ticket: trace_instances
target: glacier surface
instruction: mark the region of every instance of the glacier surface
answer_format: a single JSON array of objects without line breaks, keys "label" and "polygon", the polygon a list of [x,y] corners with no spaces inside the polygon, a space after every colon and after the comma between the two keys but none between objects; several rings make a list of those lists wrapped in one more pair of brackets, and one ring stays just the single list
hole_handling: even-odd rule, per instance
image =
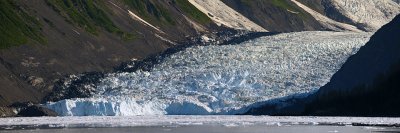
[{"label": "glacier surface", "polygon": [[218,46],[214,45],[208,46],[195,46],[182,51],[168,57],[150,71],[138,71],[130,73],[110,73],[95,86],[96,94],[90,98],[68,99],[44,104],[49,108],[54,110],[62,116],[124,116],[147,115],[201,115],[234,114],[246,111],[244,107],[253,103],[300,93],[306,93],[317,89],[327,83],[332,75],[337,71],[349,56],[356,53],[360,47],[364,45],[372,34],[368,33],[313,31],[281,34],[263,37],[238,44]]}]

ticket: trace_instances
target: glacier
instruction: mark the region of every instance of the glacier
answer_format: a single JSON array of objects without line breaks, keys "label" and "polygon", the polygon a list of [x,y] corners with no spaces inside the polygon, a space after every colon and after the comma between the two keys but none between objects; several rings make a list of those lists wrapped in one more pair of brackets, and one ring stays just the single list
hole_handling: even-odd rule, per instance
[{"label": "glacier", "polygon": [[179,52],[168,57],[149,71],[124,72],[110,73],[95,86],[95,94],[89,98],[83,98],[67,99],[55,102],[49,102],[43,105],[54,110],[62,116],[125,116],[148,115],[217,115],[236,114],[246,112],[245,107],[253,103],[288,96],[294,94],[312,92],[327,83],[332,75],[337,71],[350,55],[355,54],[369,39],[373,33],[355,32],[306,31],[308,32],[287,33],[263,37],[238,44],[226,45],[194,46]]}]

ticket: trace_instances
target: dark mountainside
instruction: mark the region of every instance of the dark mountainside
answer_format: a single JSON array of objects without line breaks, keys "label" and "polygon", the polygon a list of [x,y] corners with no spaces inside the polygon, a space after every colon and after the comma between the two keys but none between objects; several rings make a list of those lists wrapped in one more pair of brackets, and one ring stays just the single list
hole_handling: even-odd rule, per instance
[{"label": "dark mountainside", "polygon": [[322,14],[326,13],[325,12],[325,7],[323,3],[325,3],[326,0],[297,0],[300,2],[305,5],[306,5],[312,9]]},{"label": "dark mountainside", "polygon": [[[270,31],[287,32],[295,31],[314,30],[329,30],[324,27],[308,13],[289,0],[221,0],[226,4],[242,14],[247,17],[254,22],[267,29]],[[332,0],[298,0],[298,1],[325,16],[336,21],[356,26],[359,29],[365,31],[371,31],[371,29],[367,29],[365,25],[357,23],[342,14],[338,9],[333,6],[334,4]]]},{"label": "dark mountainside", "polygon": [[270,31],[287,32],[293,31],[316,30],[324,30],[323,26],[309,14],[289,0],[223,0],[223,2],[229,6],[245,16],[254,22],[267,29]]},{"label": "dark mountainside", "polygon": [[338,72],[332,77],[330,82],[321,88],[317,93],[317,100],[312,103],[310,107],[307,108],[306,113],[311,114],[325,113],[328,115],[350,115],[373,116],[384,116],[388,115],[393,116],[400,116],[400,109],[397,105],[400,103],[400,99],[398,98],[400,95],[398,83],[400,80],[400,37],[400,16],[397,16],[392,22],[386,25],[373,35],[368,43],[355,55],[350,57]]},{"label": "dark mountainside", "polygon": [[[157,36],[176,42],[186,41],[190,37],[225,29],[221,27],[217,27],[210,19],[184,0],[109,0],[105,1],[95,0],[2,0],[0,6],[1,27],[0,74],[0,106],[6,106],[16,102],[24,102],[29,101],[37,103],[49,92],[53,89],[53,84],[59,79],[67,75],[93,71],[104,72],[111,71],[122,62],[128,61],[132,59],[141,59],[145,57],[162,51],[174,45]],[[161,30],[161,32],[131,18],[127,11],[130,10]]]},{"label": "dark mountainside", "polygon": [[[336,8],[332,5],[335,5],[333,1],[331,0],[298,0],[298,1],[316,11],[334,20],[339,22],[348,24],[356,26],[359,29],[365,31],[373,31],[375,30],[368,29],[366,25],[361,23],[354,22],[353,20],[346,16],[341,13],[340,13],[339,9]],[[395,1],[397,0],[393,0]]]},{"label": "dark mountainside", "polygon": [[247,114],[289,115],[306,115],[329,116],[400,116],[400,108],[396,105],[400,105],[400,90],[398,84],[400,80],[400,40],[399,36],[400,32],[400,14],[391,22],[383,27],[373,35],[368,43],[360,49],[358,53],[350,57],[338,72],[332,77],[330,82],[321,88],[315,93],[305,98],[295,96],[291,98],[276,100],[265,105],[250,110]]}]

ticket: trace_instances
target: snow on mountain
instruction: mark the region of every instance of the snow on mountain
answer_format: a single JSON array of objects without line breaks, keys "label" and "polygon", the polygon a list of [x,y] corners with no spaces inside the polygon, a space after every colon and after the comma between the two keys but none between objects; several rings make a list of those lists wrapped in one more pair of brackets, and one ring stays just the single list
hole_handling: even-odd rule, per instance
[{"label": "snow on mountain", "polygon": [[391,21],[396,15],[400,13],[400,5],[397,3],[391,0],[331,0],[333,5],[340,13],[348,18],[350,18],[354,23],[364,25],[367,30],[372,31],[376,30],[383,26],[385,24]]},{"label": "snow on mountain", "polygon": [[129,16],[133,19],[142,23],[156,30],[161,33],[163,33],[166,34],[158,28],[147,22],[135,14],[129,10],[128,9]]},{"label": "snow on mountain", "polygon": [[129,73],[110,73],[97,86],[95,95],[91,98],[69,99],[46,104],[46,106],[64,116],[101,115],[121,116],[144,115],[179,115],[188,114],[195,115],[218,114],[229,114],[242,113],[241,108],[253,103],[298,93],[303,93],[312,91],[327,83],[332,75],[336,72],[349,56],[355,53],[368,39],[371,33],[331,32],[300,32],[275,35],[260,38],[235,45],[211,46],[195,46],[167,57],[161,64],[157,65],[150,71],[140,71]]},{"label": "snow on mountain", "polygon": [[[139,15],[134,14],[132,11],[128,10],[127,11],[128,15],[134,20],[138,21],[156,30],[161,33],[162,33],[166,34],[158,28],[154,26],[138,16]],[[108,1],[110,4],[114,6],[123,11],[125,10],[113,2],[112,1]]]},{"label": "snow on mountain", "polygon": [[205,14],[210,18],[217,24],[220,25],[224,25],[231,28],[243,30],[256,31],[267,31],[267,30],[253,22],[247,18],[236,11],[225,4],[220,0],[189,0],[189,2]]},{"label": "snow on mountain", "polygon": [[304,10],[310,14],[325,27],[332,30],[337,31],[343,31],[345,30],[350,31],[354,31],[359,32],[362,30],[356,29],[358,28],[352,25],[338,22],[327,17],[310,8],[295,0],[290,0],[293,2]]}]

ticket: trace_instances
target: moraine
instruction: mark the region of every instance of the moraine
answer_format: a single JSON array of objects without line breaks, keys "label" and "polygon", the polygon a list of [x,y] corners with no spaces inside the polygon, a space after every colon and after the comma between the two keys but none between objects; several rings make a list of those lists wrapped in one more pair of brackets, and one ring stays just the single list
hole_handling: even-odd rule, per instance
[{"label": "moraine", "polygon": [[64,116],[86,116],[90,115],[123,116],[146,115],[199,115],[222,114],[235,114],[244,112],[246,106],[254,103],[301,93],[308,93],[314,91],[328,82],[330,78],[341,66],[349,56],[356,53],[360,47],[364,45],[372,34],[366,33],[314,31],[310,32],[287,33],[263,37],[244,42],[239,44],[218,46],[214,45],[208,46],[194,46],[179,52],[168,57],[148,71],[139,71],[128,73],[110,73],[96,85],[94,95],[89,98],[68,99],[44,104],[49,108]]}]

